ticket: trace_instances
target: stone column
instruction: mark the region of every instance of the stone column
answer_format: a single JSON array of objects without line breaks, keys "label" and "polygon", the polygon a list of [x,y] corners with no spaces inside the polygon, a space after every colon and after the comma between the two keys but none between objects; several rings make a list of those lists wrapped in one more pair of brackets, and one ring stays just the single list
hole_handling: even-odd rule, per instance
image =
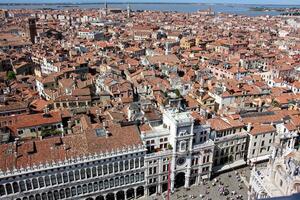
[{"label": "stone column", "polygon": [[148,188],[145,186],[144,189],[144,196],[147,197],[149,196]]},{"label": "stone column", "polygon": [[191,168],[191,157],[190,155],[187,159],[187,169],[185,175],[185,184],[184,186],[185,188],[189,188],[190,184],[190,180]]},{"label": "stone column", "polygon": [[157,193],[161,194],[162,190],[161,189],[161,184],[158,184],[157,187]]}]

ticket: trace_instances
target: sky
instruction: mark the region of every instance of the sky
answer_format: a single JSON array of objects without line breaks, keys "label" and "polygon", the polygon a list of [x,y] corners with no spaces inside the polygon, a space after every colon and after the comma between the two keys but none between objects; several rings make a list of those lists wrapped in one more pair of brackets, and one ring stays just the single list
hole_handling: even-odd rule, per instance
[{"label": "sky", "polygon": [[[187,2],[208,3],[234,3],[253,4],[273,4],[296,5],[300,5],[300,0],[106,0],[109,2]],[[104,0],[0,0],[0,3],[54,3],[61,2],[59,3],[66,2],[70,2],[74,3],[83,2],[90,2],[88,3],[95,2],[104,2]]]}]

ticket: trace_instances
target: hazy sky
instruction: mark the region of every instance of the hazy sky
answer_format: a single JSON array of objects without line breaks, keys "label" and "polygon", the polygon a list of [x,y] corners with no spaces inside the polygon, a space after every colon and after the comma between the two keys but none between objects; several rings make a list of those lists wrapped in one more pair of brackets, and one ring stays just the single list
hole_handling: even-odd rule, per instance
[{"label": "hazy sky", "polygon": [[[109,2],[189,2],[210,3],[235,3],[254,4],[281,4],[288,5],[286,4],[300,5],[300,0],[106,0]],[[25,3],[48,3],[67,2],[75,2],[73,3],[82,2],[104,2],[104,0],[0,0],[1,3],[20,3],[18,2]]]}]

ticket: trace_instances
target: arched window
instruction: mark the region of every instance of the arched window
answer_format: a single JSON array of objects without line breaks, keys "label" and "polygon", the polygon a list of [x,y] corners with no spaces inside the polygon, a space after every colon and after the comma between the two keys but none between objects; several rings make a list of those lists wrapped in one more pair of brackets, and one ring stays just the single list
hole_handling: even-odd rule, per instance
[{"label": "arched window", "polygon": [[19,191],[19,186],[17,182],[14,182],[13,185],[13,189],[14,193],[20,192]]},{"label": "arched window", "polygon": [[48,200],[53,200],[53,195],[51,191],[49,191],[48,194]]},{"label": "arched window", "polygon": [[31,180],[29,179],[27,179],[26,182],[27,190],[31,190],[32,188]]},{"label": "arched window", "polygon": [[140,179],[142,182],[144,179],[144,172],[141,172]]},{"label": "arched window", "polygon": [[59,199],[59,193],[56,189],[54,192],[54,199]]},{"label": "arched window", "polygon": [[139,168],[139,158],[136,158],[135,161],[135,168]]},{"label": "arched window", "polygon": [[66,198],[69,198],[71,196],[71,192],[69,188],[66,188],[65,192],[66,196]]},{"label": "arched window", "polygon": [[72,196],[76,196],[77,194],[76,189],[77,188],[73,187],[72,186],[71,191]]},{"label": "arched window", "polygon": [[47,200],[47,194],[46,193],[42,193],[42,200]]},{"label": "arched window", "polygon": [[134,167],[134,160],[132,158],[130,161],[130,169],[133,169]]},{"label": "arched window", "polygon": [[121,176],[120,179],[120,185],[124,185],[124,176]]},{"label": "arched window", "polygon": [[93,187],[92,183],[89,183],[88,186],[88,191],[89,193],[93,192]]},{"label": "arched window", "polygon": [[19,183],[20,189],[21,192],[26,191],[25,181],[24,183],[24,181],[20,181]]},{"label": "arched window", "polygon": [[88,190],[87,189],[87,185],[85,184],[82,186],[83,194],[86,194]]},{"label": "arched window", "polygon": [[57,177],[57,181],[59,185],[60,184],[62,183],[62,176],[59,172],[56,177]]},{"label": "arched window", "polygon": [[96,167],[93,167],[92,170],[92,177],[96,177],[97,175],[97,171]]},{"label": "arched window", "polygon": [[63,182],[66,183],[68,182],[68,175],[65,171],[63,174]]},{"label": "arched window", "polygon": [[45,186],[43,177],[39,177],[38,180],[40,188],[43,188]]},{"label": "arched window", "polygon": [[86,177],[89,178],[91,177],[91,170],[92,169],[88,168],[86,170]]},{"label": "arched window", "polygon": [[75,180],[79,180],[80,178],[79,171],[77,170],[75,170]]},{"label": "arched window", "polygon": [[102,174],[102,166],[98,166],[98,176],[101,176]]},{"label": "arched window", "polygon": [[139,173],[137,173],[136,172],[135,177],[136,182],[138,182],[140,177]]},{"label": "arched window", "polygon": [[12,188],[10,183],[6,184],[6,190],[7,194],[12,194],[13,193]]},{"label": "arched window", "polygon": [[57,181],[55,175],[51,175],[51,181],[52,185],[56,185],[57,183]]},{"label": "arched window", "polygon": [[119,170],[122,171],[123,171],[124,167],[123,166],[123,161],[120,161],[119,164]]},{"label": "arched window", "polygon": [[74,175],[73,171],[70,171],[69,174],[69,180],[70,182],[74,181]]},{"label": "arched window", "polygon": [[115,185],[116,187],[119,186],[119,178],[117,178],[119,177],[115,178]]},{"label": "arched window", "polygon": [[109,174],[113,173],[113,164],[111,162],[109,165]]},{"label": "arched window", "polygon": [[102,190],[103,188],[103,181],[99,181],[99,190]]},{"label": "arched window", "polygon": [[108,180],[105,180],[104,183],[104,187],[106,190],[109,186]]},{"label": "arched window", "polygon": [[129,182],[129,175],[126,175],[125,178],[125,184],[128,184]]},{"label": "arched window", "polygon": [[81,176],[81,179],[85,179],[86,178],[85,173],[85,169],[81,169],[81,174],[80,172]]},{"label": "arched window", "polygon": [[40,194],[36,194],[35,196],[35,200],[41,200],[41,195]]},{"label": "arched window", "polygon": [[33,178],[32,181],[33,188],[36,189],[39,187],[38,184],[38,182],[36,178]]},{"label": "arched window", "polygon": [[0,196],[6,195],[5,194],[5,189],[3,185],[0,185]]},{"label": "arched window", "polygon": [[104,175],[107,174],[107,165],[105,165],[107,164],[103,165],[103,173]]},{"label": "arched window", "polygon": [[60,195],[60,199],[64,199],[65,197],[65,193],[64,189],[61,189],[59,193]]},{"label": "arched window", "polygon": [[48,186],[50,185],[50,180],[49,176],[45,176],[45,185]]},{"label": "arched window", "polygon": [[114,171],[115,173],[118,172],[118,162],[114,162]]},{"label": "arched window", "polygon": [[130,183],[134,183],[134,174],[131,174],[130,177]]},{"label": "arched window", "polygon": [[77,194],[80,195],[82,194],[82,187],[81,186],[77,186]]},{"label": "arched window", "polygon": [[125,170],[128,170],[129,168],[129,161],[127,160],[125,160]]},{"label": "arched window", "polygon": [[206,156],[203,156],[203,163],[206,163]]},{"label": "arched window", "polygon": [[98,182],[94,182],[93,186],[94,184],[94,191],[98,191],[99,187],[98,186]]},{"label": "arched window", "polygon": [[110,187],[110,188],[114,187],[114,179],[110,179],[109,183]]},{"label": "arched window", "polygon": [[30,195],[29,198],[29,200],[35,200],[34,196],[32,195]]}]

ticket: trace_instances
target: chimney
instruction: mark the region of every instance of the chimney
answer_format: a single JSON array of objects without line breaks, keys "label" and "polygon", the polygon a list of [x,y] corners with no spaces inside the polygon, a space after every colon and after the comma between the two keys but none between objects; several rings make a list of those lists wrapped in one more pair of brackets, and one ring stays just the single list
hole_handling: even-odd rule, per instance
[{"label": "chimney", "polygon": [[247,126],[247,132],[250,132],[251,130],[251,123],[248,123]]}]

